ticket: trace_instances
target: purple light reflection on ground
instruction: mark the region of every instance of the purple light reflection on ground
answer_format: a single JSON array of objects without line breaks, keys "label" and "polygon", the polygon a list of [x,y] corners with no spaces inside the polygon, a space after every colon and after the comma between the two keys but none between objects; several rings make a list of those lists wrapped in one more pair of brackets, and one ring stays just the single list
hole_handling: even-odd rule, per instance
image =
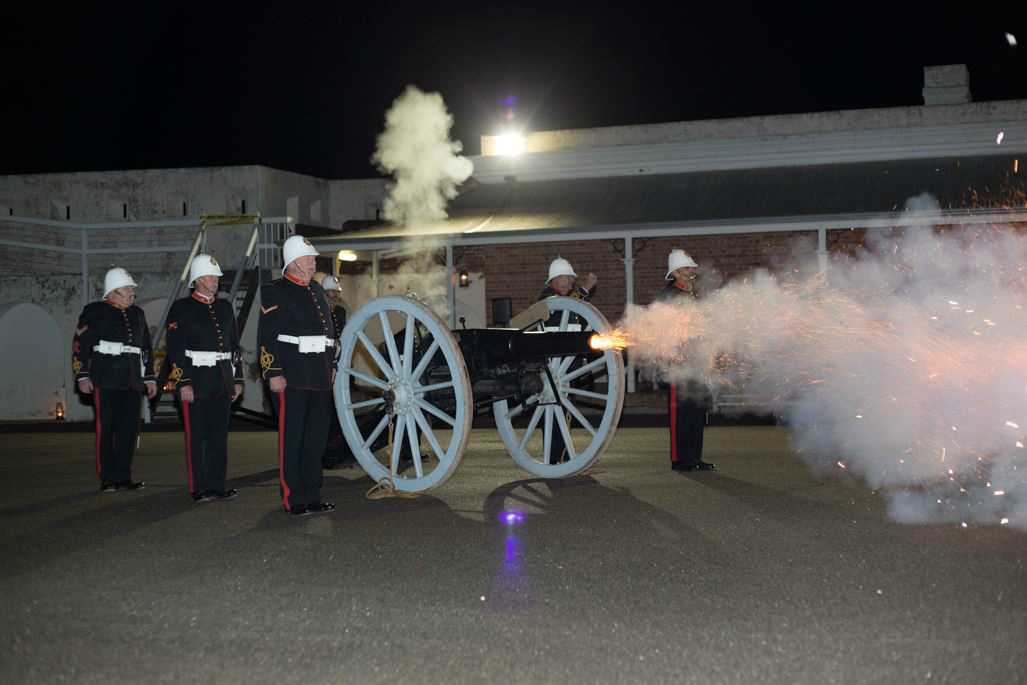
[{"label": "purple light reflection on ground", "polygon": [[523,513],[515,511],[504,511],[500,513],[499,518],[500,522],[508,525],[512,525],[522,523],[526,518]]}]

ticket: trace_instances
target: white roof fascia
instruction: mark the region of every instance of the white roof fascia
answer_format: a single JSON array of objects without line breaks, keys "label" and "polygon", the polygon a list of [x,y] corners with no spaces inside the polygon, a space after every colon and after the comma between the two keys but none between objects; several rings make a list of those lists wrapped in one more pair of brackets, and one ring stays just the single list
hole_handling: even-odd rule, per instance
[{"label": "white roof fascia", "polygon": [[473,156],[474,179],[482,183],[502,183],[513,177],[523,182],[567,179],[831,164],[911,159],[1027,153],[1027,120],[880,129],[698,142],[653,144],[533,153],[514,156]]},{"label": "white roof fascia", "polygon": [[[1027,211],[994,210],[990,211],[964,210],[945,210],[935,213],[922,215],[906,212],[897,212],[882,214],[851,214],[788,218],[754,219],[739,221],[715,221],[656,224],[634,227],[620,225],[496,232],[491,234],[441,234],[433,236],[416,236],[419,242],[430,242],[438,245],[473,246],[520,243],[532,243],[674,236],[694,236],[815,231],[820,229],[879,228],[912,225],[979,225],[1027,222]],[[331,236],[311,238],[315,247],[323,253],[347,249],[376,250],[401,247],[409,238],[403,237],[348,238]]]}]

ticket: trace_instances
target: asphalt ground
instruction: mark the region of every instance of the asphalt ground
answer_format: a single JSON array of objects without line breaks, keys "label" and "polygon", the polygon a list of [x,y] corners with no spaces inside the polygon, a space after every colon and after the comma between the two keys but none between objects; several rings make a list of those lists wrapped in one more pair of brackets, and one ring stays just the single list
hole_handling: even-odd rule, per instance
[{"label": "asphalt ground", "polygon": [[296,519],[283,513],[278,496],[276,436],[269,432],[237,432],[230,438],[230,484],[241,492],[235,501],[194,504],[186,494],[182,438],[176,433],[145,433],[135,460],[135,475],[148,483],[139,493],[99,494],[89,433],[10,433],[0,436],[0,683],[745,683],[1027,683],[1027,534],[1001,526],[907,525],[889,522],[882,496],[859,483],[813,475],[789,447],[786,427],[709,427],[705,452],[717,472],[683,475],[668,469],[665,430],[621,427],[596,474],[557,481],[535,480],[512,463],[493,430],[476,429],[457,473],[439,491],[414,499],[366,500],[371,483],[357,468],[326,472],[324,496],[339,505],[335,513]]}]

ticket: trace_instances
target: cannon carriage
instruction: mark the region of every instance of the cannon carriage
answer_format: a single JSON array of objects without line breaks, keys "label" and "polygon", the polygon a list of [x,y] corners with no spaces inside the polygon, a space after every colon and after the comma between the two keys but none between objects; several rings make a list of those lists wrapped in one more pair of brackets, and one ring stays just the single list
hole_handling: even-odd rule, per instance
[{"label": "cannon carriage", "polygon": [[[340,337],[340,356],[334,390],[339,419],[346,442],[361,467],[379,484],[387,478],[398,492],[424,492],[440,486],[453,474],[465,451],[474,415],[492,413],[502,443],[515,462],[537,476],[555,478],[572,476],[585,470],[605,451],[615,431],[623,405],[625,380],[622,356],[616,349],[595,350],[590,345],[593,334],[608,332],[610,324],[594,306],[575,298],[555,297],[540,301],[510,322],[517,328],[450,329],[431,307],[412,296],[378,298],[364,305],[350,317]],[[557,449],[561,438],[566,451]]]}]

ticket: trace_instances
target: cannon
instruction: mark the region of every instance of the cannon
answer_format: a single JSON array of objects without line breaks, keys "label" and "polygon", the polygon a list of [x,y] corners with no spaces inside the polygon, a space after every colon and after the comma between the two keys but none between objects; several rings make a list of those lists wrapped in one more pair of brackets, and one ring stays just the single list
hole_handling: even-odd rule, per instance
[{"label": "cannon", "polygon": [[[455,471],[466,449],[474,415],[492,413],[502,443],[516,463],[538,477],[559,478],[580,474],[600,457],[611,441],[623,407],[625,381],[622,355],[615,349],[593,349],[593,335],[610,330],[610,324],[596,308],[581,300],[557,296],[539,302],[510,322],[517,328],[451,329],[431,307],[411,295],[400,297],[383,297],[368,302],[350,317],[340,336],[340,355],[334,389],[337,411],[344,438],[360,466],[378,483],[388,478],[397,492],[422,493],[441,486]],[[554,448],[554,437],[559,433],[567,450],[563,461]]]}]

